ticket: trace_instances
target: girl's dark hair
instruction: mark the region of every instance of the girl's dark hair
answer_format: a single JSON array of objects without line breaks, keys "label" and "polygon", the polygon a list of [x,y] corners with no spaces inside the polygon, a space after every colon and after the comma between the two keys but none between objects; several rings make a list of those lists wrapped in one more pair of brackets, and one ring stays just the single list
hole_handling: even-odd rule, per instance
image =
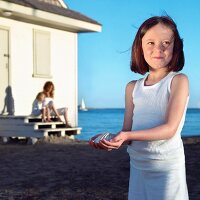
[{"label": "girl's dark hair", "polygon": [[183,41],[180,37],[177,27],[174,21],[168,16],[155,16],[146,20],[140,27],[136,34],[135,39],[132,46],[131,61],[131,70],[136,73],[138,73],[144,75],[145,73],[149,71],[149,66],[145,60],[143,55],[142,44],[142,39],[146,32],[151,28],[159,23],[164,25],[168,27],[173,31],[174,35],[174,45],[172,58],[168,66],[168,71],[174,71],[176,72],[182,70],[184,63]]}]

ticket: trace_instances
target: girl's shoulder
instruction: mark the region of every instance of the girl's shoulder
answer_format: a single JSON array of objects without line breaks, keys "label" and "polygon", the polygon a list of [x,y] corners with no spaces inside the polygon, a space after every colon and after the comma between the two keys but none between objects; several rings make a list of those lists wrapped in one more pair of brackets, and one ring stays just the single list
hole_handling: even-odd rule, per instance
[{"label": "girl's shoulder", "polygon": [[175,76],[180,77],[187,77],[187,75],[183,73],[175,73]]},{"label": "girl's shoulder", "polygon": [[181,91],[183,90],[188,91],[189,89],[189,81],[187,75],[186,75],[182,73],[177,73],[173,78],[171,82],[169,90],[172,91],[176,91],[181,90]]},{"label": "girl's shoulder", "polygon": [[172,82],[176,82],[178,84],[185,82],[188,82],[188,78],[186,74],[182,73],[176,73],[173,78],[172,81]]},{"label": "girl's shoulder", "polygon": [[126,87],[130,88],[134,87],[137,81],[138,80],[133,80],[129,82],[128,82],[126,86]]},{"label": "girl's shoulder", "polygon": [[144,77],[142,78],[141,78],[137,80],[133,80],[127,83],[126,89],[127,88],[132,88],[132,90],[135,86],[137,82],[144,81],[142,80],[146,78]]},{"label": "girl's shoulder", "polygon": [[133,91],[136,84],[137,80],[133,80],[129,82],[128,82],[126,86],[126,92],[128,93],[132,93],[132,91]]}]

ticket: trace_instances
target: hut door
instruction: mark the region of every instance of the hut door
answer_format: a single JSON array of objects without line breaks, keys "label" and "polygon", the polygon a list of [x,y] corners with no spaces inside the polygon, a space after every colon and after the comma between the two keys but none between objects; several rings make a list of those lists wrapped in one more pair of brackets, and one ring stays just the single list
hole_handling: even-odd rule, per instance
[{"label": "hut door", "polygon": [[8,42],[9,36],[9,31],[5,29],[1,29],[0,27],[0,115],[5,113],[6,111],[7,113],[7,108],[4,107],[7,106],[8,106],[6,100],[7,93],[9,80],[9,50],[8,45],[9,47],[9,40]]}]

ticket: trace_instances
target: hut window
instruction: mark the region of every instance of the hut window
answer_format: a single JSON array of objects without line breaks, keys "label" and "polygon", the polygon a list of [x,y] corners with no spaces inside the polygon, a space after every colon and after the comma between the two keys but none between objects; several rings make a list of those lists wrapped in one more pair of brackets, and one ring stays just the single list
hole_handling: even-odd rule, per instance
[{"label": "hut window", "polygon": [[38,30],[34,30],[33,33],[33,76],[36,77],[51,77],[50,60],[50,33],[48,32]]}]

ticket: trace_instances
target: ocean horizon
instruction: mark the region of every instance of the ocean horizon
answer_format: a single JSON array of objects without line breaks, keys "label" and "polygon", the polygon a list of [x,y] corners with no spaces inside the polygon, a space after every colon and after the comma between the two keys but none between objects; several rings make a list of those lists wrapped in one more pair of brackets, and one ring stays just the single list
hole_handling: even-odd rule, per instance
[{"label": "ocean horizon", "polygon": [[[108,132],[112,133],[116,133],[121,130],[123,124],[124,112],[124,108],[88,108],[88,111],[80,111],[79,109],[78,116],[78,126],[82,128],[81,134],[77,136],[76,135],[76,139],[84,140],[88,140],[93,136],[99,133]],[[186,117],[184,126],[181,134],[182,136],[183,137],[200,136],[200,109],[198,108],[188,108],[186,113]]]}]

